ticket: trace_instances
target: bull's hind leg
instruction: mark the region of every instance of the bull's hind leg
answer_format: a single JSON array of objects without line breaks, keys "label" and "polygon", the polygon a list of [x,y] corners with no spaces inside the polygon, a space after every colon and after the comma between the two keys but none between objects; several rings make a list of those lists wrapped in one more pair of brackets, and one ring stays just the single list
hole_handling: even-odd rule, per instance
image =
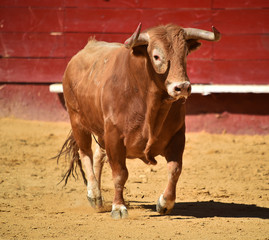
[{"label": "bull's hind leg", "polygon": [[101,190],[100,190],[98,182],[94,173],[93,162],[93,153],[91,148],[92,138],[91,134],[85,130],[79,124],[79,123],[72,121],[72,117],[71,119],[71,123],[74,137],[79,148],[79,154],[86,177],[87,181],[87,197],[90,203],[93,208],[101,208],[102,206],[102,201]]},{"label": "bull's hind leg", "polygon": [[94,173],[97,180],[99,189],[101,189],[101,176],[103,167],[106,157],[106,151],[97,144],[96,147],[96,149],[93,156],[93,163]]},{"label": "bull's hind leg", "polygon": [[79,151],[80,159],[81,159],[84,170],[85,170],[87,182],[87,197],[90,203],[93,208],[101,208],[102,206],[102,200],[101,191],[99,187],[99,185],[94,173],[93,168],[93,162],[92,153],[90,157],[89,154],[85,154],[84,151],[80,150]]}]

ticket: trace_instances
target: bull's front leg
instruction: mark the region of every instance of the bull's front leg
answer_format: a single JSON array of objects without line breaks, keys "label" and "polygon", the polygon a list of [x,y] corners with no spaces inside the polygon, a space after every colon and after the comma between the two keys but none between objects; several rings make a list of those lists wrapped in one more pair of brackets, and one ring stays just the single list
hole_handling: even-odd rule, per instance
[{"label": "bull's front leg", "polygon": [[172,139],[167,148],[165,153],[165,157],[167,161],[168,173],[168,183],[163,193],[159,198],[157,204],[157,212],[158,212],[163,215],[164,214],[169,214],[173,208],[175,203],[176,195],[176,188],[178,180],[182,170],[182,157],[185,145],[185,127],[183,127]]},{"label": "bull's front leg", "polygon": [[126,167],[126,150],[123,142],[118,131],[115,127],[109,124],[106,126],[105,139],[106,151],[107,155],[112,171],[112,175],[114,184],[115,192],[114,198],[112,206],[111,217],[114,219],[128,218],[128,212],[124,201],[123,194],[124,186],[128,178],[128,171]]}]

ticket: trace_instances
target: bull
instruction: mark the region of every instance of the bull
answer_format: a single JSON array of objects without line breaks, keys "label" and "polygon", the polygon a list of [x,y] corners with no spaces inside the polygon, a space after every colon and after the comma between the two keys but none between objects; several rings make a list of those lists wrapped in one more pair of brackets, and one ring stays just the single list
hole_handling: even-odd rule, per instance
[{"label": "bull", "polygon": [[[124,44],[103,42],[91,39],[84,48],[75,55],[69,62],[63,77],[63,89],[66,106],[70,119],[72,129],[58,156],[64,154],[71,154],[70,166],[64,177],[66,183],[71,174],[78,165],[87,186],[87,197],[92,207],[100,208],[104,205],[101,193],[101,173],[106,156],[111,167],[115,191],[111,214],[114,219],[126,218],[128,214],[123,195],[124,186],[128,177],[128,171],[126,167],[126,158],[132,159],[139,158],[147,164],[157,164],[155,157],[160,154],[166,158],[168,170],[168,182],[166,188],[157,200],[157,211],[161,214],[169,214],[174,205],[176,197],[176,186],[182,170],[182,157],[185,145],[185,102],[191,93],[191,86],[186,69],[186,61],[187,55],[198,48],[201,44],[198,40],[218,41],[221,35],[216,28],[212,27],[213,32],[191,28],[184,28],[172,24],[154,27],[141,33],[141,22],[131,37],[126,40]],[[98,144],[94,154],[91,147],[93,135]]]}]

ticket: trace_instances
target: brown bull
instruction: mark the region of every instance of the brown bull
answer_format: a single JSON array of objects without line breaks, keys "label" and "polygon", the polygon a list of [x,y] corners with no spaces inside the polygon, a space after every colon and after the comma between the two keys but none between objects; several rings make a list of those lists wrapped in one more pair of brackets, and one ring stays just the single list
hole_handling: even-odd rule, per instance
[{"label": "brown bull", "polygon": [[[155,156],[160,155],[166,157],[168,169],[168,183],[164,191],[159,198],[157,204],[157,211],[161,214],[167,214],[172,210],[176,197],[176,185],[182,169],[182,156],[185,144],[185,101],[191,93],[191,87],[186,70],[186,58],[189,53],[200,46],[199,39],[211,41],[216,41],[220,39],[220,34],[213,26],[213,32],[189,28],[184,28],[174,25],[160,26],[152,28],[140,33],[141,23],[130,38],[126,40],[125,44],[101,42],[91,39],[84,48],[72,58],[67,67],[63,80],[64,97],[70,118],[72,130],[60,153],[72,152],[71,166],[65,177],[66,181],[77,163],[87,184],[87,195],[92,207],[102,208],[102,200],[100,184],[102,168],[106,154],[110,163],[115,189],[115,194],[111,214],[113,218],[124,218],[128,216],[123,197],[123,189],[128,177],[128,171],[126,167],[126,158],[139,158],[148,164],[156,164]],[[91,148],[92,134],[98,137],[98,146],[94,156]]]}]

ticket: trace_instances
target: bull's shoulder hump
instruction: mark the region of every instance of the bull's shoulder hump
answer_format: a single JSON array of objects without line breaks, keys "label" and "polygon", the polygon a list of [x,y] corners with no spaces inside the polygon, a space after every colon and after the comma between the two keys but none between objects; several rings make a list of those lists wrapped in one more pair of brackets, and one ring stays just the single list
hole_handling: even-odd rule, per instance
[{"label": "bull's shoulder hump", "polygon": [[106,59],[113,55],[112,52],[123,47],[125,45],[118,43],[110,43],[101,41],[91,40],[90,40],[85,47],[81,50],[74,56],[72,58],[69,63],[69,67],[74,65],[76,69],[77,68],[88,69],[94,62],[98,61],[102,61],[102,59],[106,58]]},{"label": "bull's shoulder hump", "polygon": [[119,43],[112,43],[101,41],[100,41],[93,40],[89,41],[85,47],[85,50],[103,49],[107,49],[107,50],[115,48],[119,48],[123,46],[123,44]]}]

